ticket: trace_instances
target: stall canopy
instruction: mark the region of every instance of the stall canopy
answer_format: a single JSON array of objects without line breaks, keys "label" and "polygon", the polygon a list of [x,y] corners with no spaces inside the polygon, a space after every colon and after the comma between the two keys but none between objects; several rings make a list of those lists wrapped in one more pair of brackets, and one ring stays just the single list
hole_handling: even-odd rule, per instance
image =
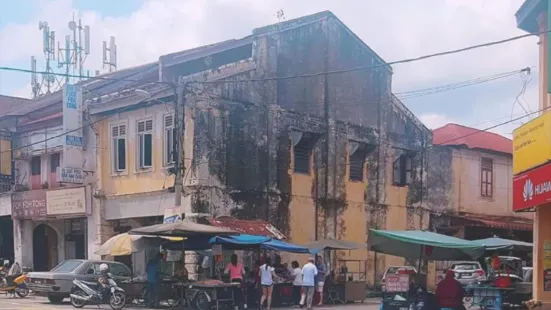
[{"label": "stall canopy", "polygon": [[330,238],[328,239],[318,240],[307,245],[308,248],[312,250],[320,250],[318,251],[327,250],[352,250],[366,248],[366,244],[360,244],[347,241],[343,240],[338,240]]},{"label": "stall canopy", "polygon": [[532,251],[534,244],[525,242],[500,238],[496,237],[489,238],[476,240],[472,241],[479,245],[484,245],[487,251],[503,250],[522,251]]},{"label": "stall canopy", "polygon": [[200,224],[192,222],[182,221],[183,222],[168,223],[149,226],[133,229],[128,233],[131,235],[160,236],[180,237],[197,236],[219,236],[238,235],[239,233],[235,231],[223,228]]},{"label": "stall canopy", "polygon": [[231,250],[245,250],[258,248],[259,249],[272,250],[302,254],[309,254],[310,250],[305,247],[273,239],[269,237],[243,234],[242,235],[232,236],[217,236],[207,239],[201,236],[197,237],[191,237],[182,242],[172,242],[164,245],[165,249],[176,250],[193,250],[208,249],[214,244],[220,244],[225,248]]},{"label": "stall canopy", "polygon": [[473,242],[457,238],[426,231],[390,231],[369,229],[368,247],[373,251],[400,257],[415,258],[421,257],[428,260],[440,261],[451,260],[475,260],[483,255],[485,251],[485,247]]}]

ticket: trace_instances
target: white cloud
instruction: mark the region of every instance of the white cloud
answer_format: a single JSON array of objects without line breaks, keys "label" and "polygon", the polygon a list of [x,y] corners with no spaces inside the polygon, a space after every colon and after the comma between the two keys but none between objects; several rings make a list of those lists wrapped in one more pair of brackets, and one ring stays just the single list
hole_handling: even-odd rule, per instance
[{"label": "white cloud", "polygon": [[422,114],[418,116],[419,118],[425,125],[428,128],[432,130],[443,126],[449,123],[454,123],[456,122],[452,119],[451,119],[444,115],[431,113],[427,113],[429,114]]},{"label": "white cloud", "polygon": [[[148,0],[131,15],[116,18],[102,16],[94,11],[76,12],[91,29],[92,54],[87,59],[86,66],[92,70],[102,68],[102,41],[108,41],[110,36],[116,36],[119,69],[156,60],[160,55],[215,42],[250,35],[253,28],[277,22],[276,11],[283,9],[287,20],[324,10],[331,10],[373,49],[387,61],[408,58],[482,43],[518,35],[523,33],[516,28],[514,14],[524,0],[428,0],[411,2],[398,0],[376,1],[349,0],[345,6],[339,1],[323,0],[306,0],[297,2],[289,0],[254,1],[250,0]],[[530,38],[492,47],[401,65],[394,66],[393,90],[404,91],[518,69],[537,64],[537,38]],[[74,10],[71,0],[42,0],[38,13],[25,24],[11,24],[0,29],[0,46],[11,46],[0,53],[0,64],[4,65],[20,61],[27,61],[31,55],[42,56],[41,37],[37,24],[41,20],[49,21],[58,38],[62,38],[68,33],[67,22]],[[499,115],[495,114],[496,106],[476,106],[480,115],[506,116],[515,98],[495,104],[501,107]],[[452,121],[446,116],[427,112],[419,117],[430,127]],[[526,96],[531,103],[537,99],[534,88],[530,88]],[[454,121],[470,124],[469,120],[458,119]],[[26,89],[22,84],[19,89]]]}]

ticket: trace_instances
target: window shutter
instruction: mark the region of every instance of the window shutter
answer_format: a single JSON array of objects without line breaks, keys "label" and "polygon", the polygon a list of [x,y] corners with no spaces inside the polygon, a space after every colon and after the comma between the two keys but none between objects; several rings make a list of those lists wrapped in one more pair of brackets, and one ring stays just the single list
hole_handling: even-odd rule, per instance
[{"label": "window shutter", "polygon": [[120,136],[124,136],[126,133],[126,125],[120,125],[119,128],[119,132]]},{"label": "window shutter", "polygon": [[172,115],[168,115],[166,116],[165,117],[165,128],[169,128],[173,126],[173,117]]},{"label": "window shutter", "polygon": [[147,120],[145,123],[145,131],[151,131],[153,128],[153,121],[151,120]]},{"label": "window shutter", "polygon": [[145,130],[145,122],[141,121],[143,122],[138,122],[138,133],[144,132]]},{"label": "window shutter", "polygon": [[113,126],[112,129],[112,137],[118,137],[119,133],[119,129],[118,126]]}]

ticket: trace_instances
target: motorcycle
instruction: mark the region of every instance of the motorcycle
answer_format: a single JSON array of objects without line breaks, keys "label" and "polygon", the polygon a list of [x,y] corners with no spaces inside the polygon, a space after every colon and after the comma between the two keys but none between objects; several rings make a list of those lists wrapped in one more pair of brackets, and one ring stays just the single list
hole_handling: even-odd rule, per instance
[{"label": "motorcycle", "polygon": [[1,279],[0,288],[0,293],[5,293],[13,296],[17,295],[21,298],[26,298],[29,294],[29,290],[26,285],[25,281],[26,281],[26,274],[14,275],[16,276],[7,275]]},{"label": "motorcycle", "polygon": [[126,295],[124,290],[118,286],[114,280],[110,278],[107,279],[108,287],[108,296],[105,296],[100,283],[82,281],[75,279],[73,281],[73,287],[70,293],[70,301],[74,308],[81,308],[88,304],[98,305],[108,303],[113,310],[121,310],[126,304]]}]

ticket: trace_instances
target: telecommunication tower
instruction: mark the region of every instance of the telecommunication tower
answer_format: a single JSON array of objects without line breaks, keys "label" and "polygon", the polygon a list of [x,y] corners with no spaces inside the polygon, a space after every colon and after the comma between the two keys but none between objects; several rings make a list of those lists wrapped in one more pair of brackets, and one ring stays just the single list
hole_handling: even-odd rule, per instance
[{"label": "telecommunication tower", "polygon": [[65,68],[65,82],[68,83],[72,80],[68,75],[78,75],[78,77],[73,79],[75,81],[81,81],[84,77],[84,63],[87,57],[90,53],[90,26],[83,26],[80,18],[76,23],[74,16],[73,15],[73,20],[68,23],[68,27],[72,34],[65,36],[64,48],[58,41],[58,68]]},{"label": "telecommunication tower", "polygon": [[103,68],[108,65],[109,72],[116,70],[117,66],[117,48],[115,42],[115,38],[111,35],[110,40],[109,47],[107,47],[107,42],[103,40]]},{"label": "telecommunication tower", "polygon": [[55,32],[50,30],[48,23],[44,21],[40,21],[38,26],[40,31],[42,31],[43,47],[43,51],[45,58],[45,69],[41,75],[40,81],[37,72],[36,59],[33,55],[31,58],[31,71],[32,69],[31,81],[32,95],[34,99],[46,94],[54,92],[59,83],[59,81],[53,73],[52,63],[55,59]]}]

